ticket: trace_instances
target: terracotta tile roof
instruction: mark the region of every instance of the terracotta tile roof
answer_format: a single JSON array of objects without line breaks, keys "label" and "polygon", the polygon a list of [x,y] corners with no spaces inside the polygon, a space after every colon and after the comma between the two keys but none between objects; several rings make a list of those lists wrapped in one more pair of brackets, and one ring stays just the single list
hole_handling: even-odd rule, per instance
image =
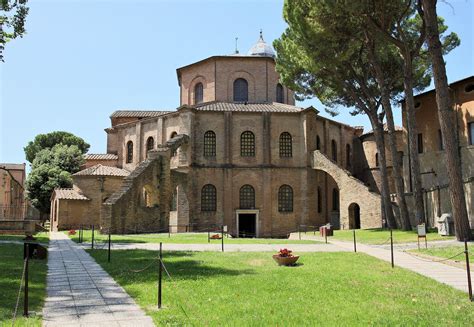
[{"label": "terracotta tile roof", "polygon": [[0,169],[15,170],[25,170],[25,164],[20,164],[4,163],[0,163]]},{"label": "terracotta tile roof", "polygon": [[119,168],[115,167],[105,166],[98,164],[80,171],[72,175],[75,176],[116,176],[123,177],[127,176],[131,173],[130,172],[124,169]]},{"label": "terracotta tile roof", "polygon": [[[403,131],[403,127],[402,127],[395,125],[395,129],[396,133],[398,131]],[[364,136],[368,135],[373,134],[373,130],[371,130],[366,133],[360,136]],[[387,124],[384,124],[384,132],[388,132],[388,128]]]},{"label": "terracotta tile roof", "polygon": [[85,160],[118,160],[118,156],[114,154],[86,154],[85,156]]},{"label": "terracotta tile roof", "polygon": [[70,188],[59,188],[54,190],[54,192],[56,199],[75,200],[91,200],[85,196],[78,191],[74,189]]},{"label": "terracotta tile roof", "polygon": [[141,118],[158,117],[169,113],[174,111],[165,111],[145,110],[117,110],[111,114],[110,118]]},{"label": "terracotta tile roof", "polygon": [[196,105],[195,106],[196,110],[203,111],[226,111],[249,112],[275,112],[294,113],[298,113],[305,109],[303,108],[285,104],[273,102],[274,103],[243,103],[221,102],[210,102]]}]

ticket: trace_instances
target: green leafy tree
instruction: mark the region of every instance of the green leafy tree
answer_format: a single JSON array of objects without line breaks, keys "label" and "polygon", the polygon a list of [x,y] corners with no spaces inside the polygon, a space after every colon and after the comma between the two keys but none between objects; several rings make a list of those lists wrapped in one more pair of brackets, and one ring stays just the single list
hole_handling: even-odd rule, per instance
[{"label": "green leafy tree", "polygon": [[81,138],[71,133],[62,131],[55,131],[50,133],[44,134],[38,134],[32,142],[31,140],[24,149],[27,160],[32,164],[38,152],[44,149],[52,149],[55,145],[60,144],[71,146],[72,145],[76,145],[83,154],[87,152],[90,146],[90,145]]},{"label": "green leafy tree", "polygon": [[41,213],[46,214],[50,211],[50,197],[55,188],[65,188],[72,187],[72,180],[71,175],[79,170],[84,161],[83,153],[77,145],[72,145],[58,144],[50,148],[46,148],[37,152],[32,164],[32,169],[26,181],[26,188],[28,192],[28,197],[33,205],[40,210]]},{"label": "green leafy tree", "polygon": [[[370,62],[367,53],[367,44],[361,41],[364,37],[357,19],[351,19],[341,2],[312,0],[303,0],[299,1],[286,1],[284,7],[284,17],[289,26],[280,38],[273,43],[278,53],[277,64],[277,69],[283,82],[295,91],[298,99],[310,98],[316,96],[330,111],[337,112],[339,107],[354,108],[352,114],[366,114],[371,122],[378,150],[381,175],[381,193],[384,212],[389,226],[396,227],[389,192],[385,150],[383,125],[384,113],[381,106],[381,92],[372,71],[368,69]],[[390,69],[390,65],[386,65],[386,69]],[[389,59],[384,62],[389,64]]]},{"label": "green leafy tree", "polygon": [[25,33],[25,28],[24,28],[26,17],[28,13],[27,0],[16,0],[12,1],[8,0],[0,0],[0,61],[4,61],[3,54],[6,43],[13,39],[18,37],[22,37]]},{"label": "green leafy tree", "polygon": [[459,143],[456,136],[456,119],[453,110],[443,55],[443,43],[441,35],[443,31],[439,24],[439,19],[436,8],[437,0],[420,0],[420,9],[423,13],[423,19],[425,23],[428,47],[428,51],[432,61],[434,77],[434,82],[436,90],[436,99],[438,110],[438,115],[446,153],[446,165],[449,182],[449,192],[457,239],[462,241],[472,239],[467,210],[462,176],[461,161],[459,151]]}]

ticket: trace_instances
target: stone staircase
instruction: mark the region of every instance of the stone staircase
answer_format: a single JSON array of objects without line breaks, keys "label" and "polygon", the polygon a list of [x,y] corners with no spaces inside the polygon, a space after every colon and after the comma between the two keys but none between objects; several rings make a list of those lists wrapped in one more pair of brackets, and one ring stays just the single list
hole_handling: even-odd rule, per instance
[{"label": "stone staircase", "polygon": [[332,177],[338,185],[340,197],[340,227],[348,229],[350,225],[349,206],[355,202],[360,208],[360,216],[361,228],[374,228],[381,227],[382,223],[381,214],[381,198],[379,194],[371,191],[363,182],[351,175],[351,173],[340,166],[318,150],[313,152],[312,163],[313,169],[324,171]]}]

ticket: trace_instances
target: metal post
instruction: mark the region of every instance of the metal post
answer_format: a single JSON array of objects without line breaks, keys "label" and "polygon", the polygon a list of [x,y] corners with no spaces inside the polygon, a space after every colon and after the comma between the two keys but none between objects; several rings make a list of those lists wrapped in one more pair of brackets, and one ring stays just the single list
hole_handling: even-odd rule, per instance
[{"label": "metal post", "polygon": [[354,228],[353,233],[353,238],[354,248],[354,252],[357,252],[356,245],[356,233]]},{"label": "metal post", "polygon": [[91,248],[94,249],[94,225],[92,225],[92,235]]},{"label": "metal post", "polygon": [[171,234],[170,228],[169,226],[168,229],[168,238],[170,238],[170,232]]},{"label": "metal post", "polygon": [[427,235],[425,235],[425,247],[427,250]]},{"label": "metal post", "polygon": [[465,250],[466,266],[467,272],[468,288],[468,292],[470,301],[474,301],[472,294],[472,286],[470,270],[469,255],[467,240],[464,241],[465,246]]},{"label": "metal post", "polygon": [[393,236],[392,229],[390,229],[390,236],[391,252],[391,265],[393,269],[394,267],[394,260],[393,243]]},{"label": "metal post", "polygon": [[111,250],[111,235],[110,230],[109,228],[108,239],[108,261],[110,264]]},{"label": "metal post", "polygon": [[26,263],[25,267],[24,284],[24,312],[23,316],[28,317],[29,308],[28,307],[29,305],[28,301],[29,293],[28,295],[29,287],[28,279],[29,261],[29,245],[27,242],[26,247]]},{"label": "metal post", "polygon": [[210,231],[208,227],[208,243],[210,243]]},{"label": "metal post", "polygon": [[323,232],[324,230],[325,242],[327,245],[327,227],[324,227]]},{"label": "metal post", "polygon": [[160,309],[162,305],[162,264],[162,242],[160,242],[159,255],[159,265],[158,292],[158,308]]},{"label": "metal post", "polygon": [[300,226],[298,226],[299,240],[301,240],[301,230]]},{"label": "metal post", "polygon": [[222,252],[224,252],[224,225],[222,225],[221,236],[221,242]]}]

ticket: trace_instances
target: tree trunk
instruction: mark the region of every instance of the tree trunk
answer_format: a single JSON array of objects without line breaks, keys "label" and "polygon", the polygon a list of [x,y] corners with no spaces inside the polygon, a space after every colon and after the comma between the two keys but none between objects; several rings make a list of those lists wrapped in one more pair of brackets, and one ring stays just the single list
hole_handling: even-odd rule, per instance
[{"label": "tree trunk", "polygon": [[419,159],[418,152],[417,135],[417,131],[415,117],[415,108],[413,90],[413,80],[412,57],[407,49],[403,55],[404,59],[404,84],[405,102],[406,120],[408,132],[408,143],[410,159],[411,183],[412,181],[415,206],[415,221],[417,224],[426,223],[424,211],[424,207]]},{"label": "tree trunk", "polygon": [[397,200],[400,210],[400,218],[399,227],[404,230],[411,230],[411,225],[408,210],[406,202],[403,181],[402,172],[397,149],[396,144],[396,137],[393,113],[390,101],[390,95],[386,85],[384,75],[382,70],[375,57],[376,56],[372,56],[372,60],[377,81],[378,84],[381,91],[382,102],[382,106],[384,110],[387,122],[388,134],[387,138],[391,154],[396,190]]},{"label": "tree trunk", "polygon": [[387,171],[385,150],[384,141],[383,128],[383,124],[378,120],[376,112],[371,116],[369,116],[372,124],[377,149],[379,156],[379,162],[381,181],[381,195],[383,204],[383,208],[385,212],[385,218],[389,227],[392,228],[396,228],[396,224],[393,212],[392,207],[389,190],[388,176]]},{"label": "tree trunk", "polygon": [[429,52],[431,57],[433,66],[434,82],[436,90],[436,99],[438,110],[438,114],[446,155],[446,165],[449,182],[449,192],[457,239],[461,241],[472,239],[466,205],[462,176],[462,171],[459,150],[459,145],[455,136],[456,131],[454,121],[454,113],[452,109],[445,67],[445,63],[442,54],[442,46],[440,42],[436,9],[436,0],[422,0]]}]

